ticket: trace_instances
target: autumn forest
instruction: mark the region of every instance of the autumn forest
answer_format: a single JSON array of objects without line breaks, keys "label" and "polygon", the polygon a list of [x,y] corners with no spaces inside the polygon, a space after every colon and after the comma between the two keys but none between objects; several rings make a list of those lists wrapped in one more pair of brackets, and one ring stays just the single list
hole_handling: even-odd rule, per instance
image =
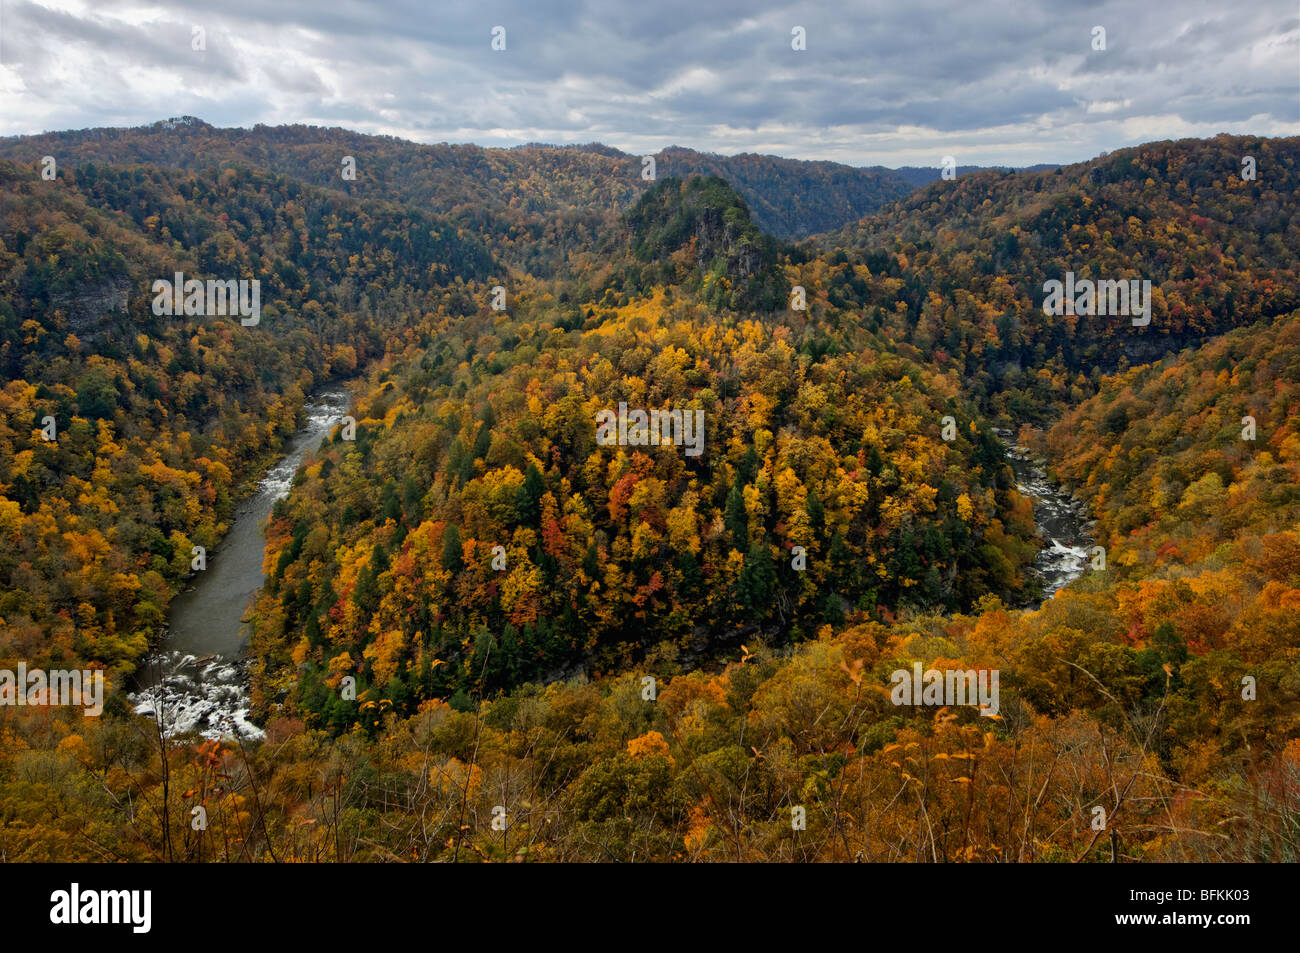
[{"label": "autumn forest", "polygon": [[[103,714],[41,700],[0,706],[0,852],[7,861],[765,861],[1084,862],[1300,861],[1300,139],[1240,136],[1154,141],[1062,167],[965,169],[955,177],[673,148],[646,162],[607,146],[453,147],[302,125],[225,129],[189,118],[0,140],[0,667],[103,673]],[[327,390],[344,391],[349,407],[305,456],[257,537],[262,582],[243,617],[236,680],[252,731],[178,728],[166,703],[142,704],[177,599],[205,583],[248,499]],[[175,276],[259,282],[260,314],[158,312],[154,282]],[[1013,456],[1037,464],[1088,534],[1060,585],[1043,575],[1043,508]],[[1044,309],[1044,286],[1068,280],[1114,284],[1149,320],[1082,306]],[[960,673],[997,694],[993,705],[919,692],[925,672]]]}]

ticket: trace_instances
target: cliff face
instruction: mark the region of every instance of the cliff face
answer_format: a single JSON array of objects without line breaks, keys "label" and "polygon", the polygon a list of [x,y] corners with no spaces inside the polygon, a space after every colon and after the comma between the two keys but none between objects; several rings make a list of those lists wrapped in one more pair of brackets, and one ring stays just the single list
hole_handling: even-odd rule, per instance
[{"label": "cliff face", "polygon": [[101,338],[108,332],[108,319],[115,314],[126,315],[130,282],[124,275],[88,281],[76,292],[61,292],[52,294],[50,300],[52,309],[63,313],[68,331],[84,341],[92,342]]},{"label": "cliff face", "polygon": [[762,250],[756,243],[747,219],[741,220],[740,216],[729,216],[718,206],[706,206],[697,211],[691,236],[695,239],[697,266],[703,271],[710,269],[718,259],[724,260],[723,273],[732,280],[742,280],[755,276],[765,263]]}]

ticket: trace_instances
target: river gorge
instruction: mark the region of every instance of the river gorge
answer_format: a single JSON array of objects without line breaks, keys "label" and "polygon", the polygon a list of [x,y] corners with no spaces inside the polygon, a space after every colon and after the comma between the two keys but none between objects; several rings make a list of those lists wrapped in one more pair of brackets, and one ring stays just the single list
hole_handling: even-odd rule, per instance
[{"label": "river gorge", "polygon": [[264,475],[255,492],[238,507],[228,533],[214,552],[208,554],[208,566],[189,587],[174,599],[168,612],[168,627],[159,649],[140,667],[138,691],[130,697],[136,713],[160,717],[167,735],[195,732],[210,739],[236,729],[242,737],[259,738],[262,731],[249,720],[247,674],[241,656],[244,640],[243,619],[264,579],[265,524],[275,503],[289,493],[294,476],[305,457],[316,450],[349,407],[350,397],[343,389],[316,393],[305,408],[306,424],[290,439],[284,457]]},{"label": "river gorge", "polygon": [[[275,503],[289,493],[295,473],[308,454],[316,450],[349,407],[349,395],[340,389],[316,394],[305,410],[307,423],[290,441],[285,456],[263,477],[255,493],[238,508],[228,533],[192,586],[175,598],[169,610],[168,629],[159,649],[141,666],[138,690],[130,696],[136,712],[160,718],[166,735],[198,734],[211,739],[236,731],[243,738],[261,738],[262,730],[249,719],[248,677],[242,654],[245,639],[244,618],[264,579],[265,525]],[[1021,493],[1032,499],[1042,547],[1032,569],[1042,582],[1042,595],[1045,600],[1086,571],[1093,538],[1085,504],[1048,478],[1044,463],[1013,441],[1010,431],[998,431]]]}]

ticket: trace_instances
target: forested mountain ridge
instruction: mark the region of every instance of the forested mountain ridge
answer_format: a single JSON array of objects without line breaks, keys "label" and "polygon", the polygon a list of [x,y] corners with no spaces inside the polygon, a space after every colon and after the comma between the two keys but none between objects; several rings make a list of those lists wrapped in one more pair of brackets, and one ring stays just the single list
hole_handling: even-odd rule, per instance
[{"label": "forested mountain ridge", "polygon": [[[1095,371],[1148,362],[1231,328],[1289,313],[1300,304],[1300,270],[1295,252],[1300,243],[1300,139],[1219,136],[1214,139],[1151,143],[1052,171],[1015,173],[983,172],[926,186],[875,216],[816,240],[832,267],[826,293],[841,307],[861,309],[894,339],[915,345],[926,360],[957,361],[991,410],[1022,418],[1043,401],[1077,400],[1088,392],[1086,379]],[[1064,279],[1067,272],[1092,280],[1149,280],[1152,284],[1150,324],[1138,328],[1123,316],[1044,314],[1044,282]],[[1256,179],[1243,180],[1243,158],[1253,158]]]},{"label": "forested mountain ridge", "polygon": [[[191,169],[239,164],[287,175],[308,184],[423,205],[430,211],[481,217],[511,211],[515,216],[556,215],[570,227],[592,226],[588,213],[609,213],[632,202],[651,182],[642,180],[642,158],[600,145],[564,146],[533,144],[506,149],[446,144],[421,145],[385,136],[370,136],[341,129],[304,126],[217,128],[191,116],[129,129],[91,129],[0,140],[0,157],[27,163],[51,153],[62,163],[105,162]],[[714,174],[726,180],[748,200],[759,228],[780,238],[801,238],[848,224],[909,193],[915,183],[883,167],[860,168],[831,162],[814,162],[751,154],[724,156],[671,146],[656,153],[656,178]],[[355,158],[356,179],[347,181],[341,176],[343,156]]]},{"label": "forested mountain ridge", "polygon": [[692,174],[721,177],[746,199],[756,226],[767,233],[789,241],[830,230],[874,212],[911,191],[912,185],[892,170],[881,167],[858,168],[831,162],[811,162],[745,153],[725,157],[672,146],[657,152],[658,175],[685,178]]},{"label": "forested mountain ridge", "polygon": [[[944,171],[942,167],[927,167],[903,166],[891,170],[909,184],[913,189],[933,183],[942,179]],[[1047,163],[1041,163],[1029,166],[1016,168],[989,166],[955,165],[952,170],[953,176],[961,176],[984,171],[1015,172],[1033,172],[1054,170],[1058,165]]]}]

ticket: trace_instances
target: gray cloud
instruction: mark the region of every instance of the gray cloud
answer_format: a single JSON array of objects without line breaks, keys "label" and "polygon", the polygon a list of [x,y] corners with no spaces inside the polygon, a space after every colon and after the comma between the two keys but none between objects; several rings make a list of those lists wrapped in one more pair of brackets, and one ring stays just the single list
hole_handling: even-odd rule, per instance
[{"label": "gray cloud", "polygon": [[[965,164],[1073,161],[1144,140],[1220,132],[1300,135],[1300,21],[1291,0],[1266,0],[1226,7],[1218,0],[1165,4],[1028,0],[976,4],[934,0],[824,5],[723,0],[558,0],[452,4],[237,0],[148,4],[139,0],[0,0],[0,135],[99,125],[134,125],[188,112],[220,126],[306,122],[433,141],[512,145],[523,141],[604,142],[636,153],[674,143],[720,152],[763,151],[866,165],[934,164],[949,153]],[[506,52],[490,49],[490,29],[500,24],[508,31]],[[807,52],[791,50],[791,28],[807,29]],[[190,49],[194,26],[206,29],[207,51]],[[1092,27],[1106,28],[1106,51],[1092,50]]]}]

